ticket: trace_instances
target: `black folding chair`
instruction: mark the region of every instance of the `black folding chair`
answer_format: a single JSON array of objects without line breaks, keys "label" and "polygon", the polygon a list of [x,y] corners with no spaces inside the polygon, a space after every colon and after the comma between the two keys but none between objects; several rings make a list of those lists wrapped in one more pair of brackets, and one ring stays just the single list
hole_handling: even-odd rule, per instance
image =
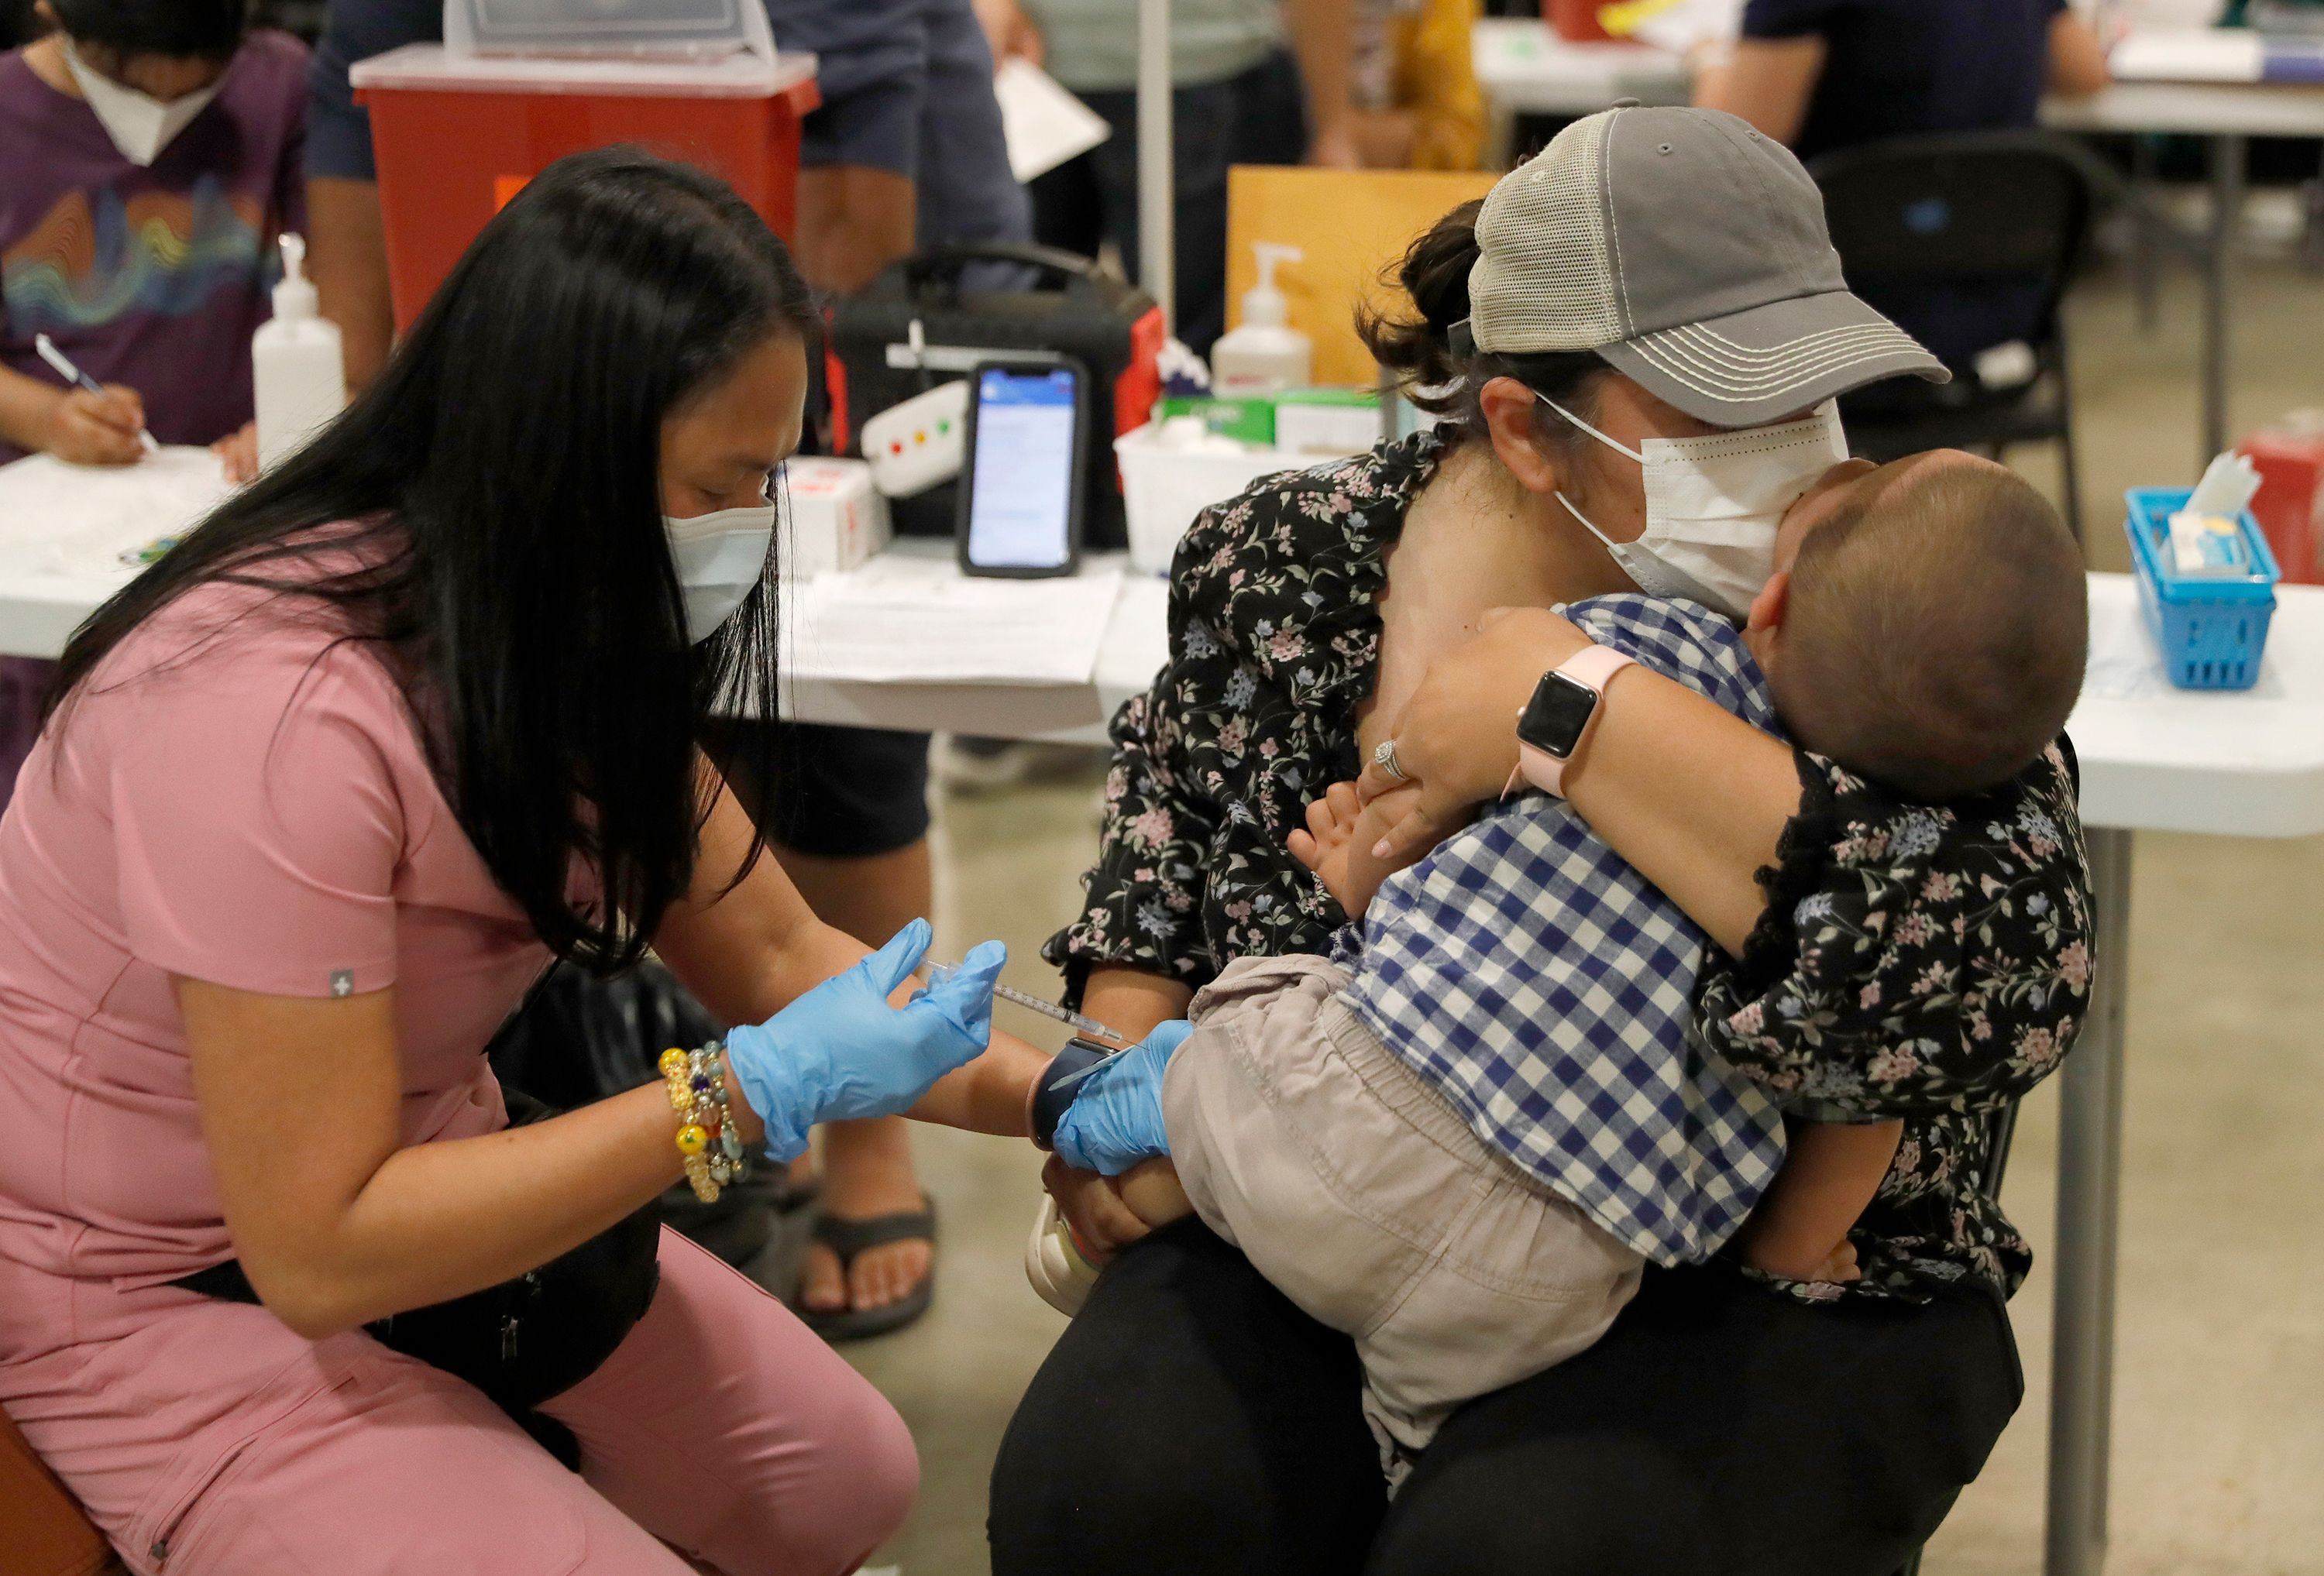
[{"label": "black folding chair", "polygon": [[2058,306],[2090,231],[2098,185],[2090,157],[2077,145],[2040,132],[2004,131],[1904,137],[1825,154],[1809,166],[1824,196],[1828,223],[1850,286],[1877,308],[1887,297],[1903,310],[1932,291],[1991,295],[2008,327],[1999,343],[2021,340],[2033,354],[2032,377],[1991,386],[1978,377],[1974,354],[1962,354],[1950,385],[1900,382],[1878,386],[1842,403],[1851,445],[1857,453],[1881,461],[1940,446],[1983,450],[1997,458],[2012,444],[2055,440],[2061,447],[2067,521],[2079,539],[2081,530],[2066,350]]}]

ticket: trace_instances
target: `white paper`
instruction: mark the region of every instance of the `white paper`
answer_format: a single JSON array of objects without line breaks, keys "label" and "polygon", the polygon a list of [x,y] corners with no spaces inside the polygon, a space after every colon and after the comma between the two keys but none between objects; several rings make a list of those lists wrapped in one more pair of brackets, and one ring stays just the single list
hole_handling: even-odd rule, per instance
[{"label": "white paper", "polygon": [[1106,142],[1111,135],[1111,126],[1041,69],[1020,58],[1012,58],[1001,65],[994,82],[1012,174],[1022,184]]},{"label": "white paper", "polygon": [[849,574],[822,576],[789,592],[781,616],[787,673],[791,678],[848,682],[1075,685],[1090,681],[1121,588],[1118,569],[1042,581],[965,576],[952,559],[890,553]]},{"label": "white paper", "polygon": [[134,571],[122,558],[160,538],[183,534],[232,492],[218,457],[204,447],[167,447],[133,465],[120,467],[74,465],[42,453],[0,467],[0,553],[20,571],[78,579],[123,580]]},{"label": "white paper", "polygon": [[2121,81],[2163,81],[2255,83],[2261,80],[2264,68],[2264,40],[2256,32],[2212,28],[2138,29],[2126,35],[2112,49],[2107,64],[2114,78]]}]

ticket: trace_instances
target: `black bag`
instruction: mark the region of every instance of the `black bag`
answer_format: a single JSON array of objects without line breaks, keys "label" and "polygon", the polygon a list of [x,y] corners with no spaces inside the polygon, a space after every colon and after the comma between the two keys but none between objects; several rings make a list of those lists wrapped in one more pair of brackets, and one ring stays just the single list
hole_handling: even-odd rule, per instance
[{"label": "black bag", "polygon": [[[519,1090],[557,1110],[571,1110],[660,1079],[657,1059],[668,1046],[691,1048],[724,1037],[725,1030],[661,964],[650,960],[619,977],[603,981],[570,965],[558,964],[541,981],[487,1046],[487,1055],[504,1090]],[[771,1240],[785,1184],[782,1167],[763,1166],[723,1190],[715,1203],[702,1203],[683,1181],[664,1193],[659,1202],[661,1221],[738,1269],[750,1263]]]},{"label": "black bag", "polygon": [[[579,1470],[578,1444],[566,1426],[534,1409],[594,1373],[643,1317],[659,1285],[658,1245],[660,1221],[651,1203],[604,1231],[525,1275],[449,1301],[388,1316],[364,1327],[380,1343],[474,1385],[569,1469]],[[231,1259],[170,1283],[221,1300],[254,1304],[261,1301],[238,1261]],[[515,1089],[506,1089],[512,1126],[525,1125],[558,1114]]]},{"label": "black bag", "polygon": [[[835,453],[859,454],[858,435],[865,419],[939,383],[959,378],[985,355],[1030,350],[1067,355],[1090,369],[1093,410],[1113,411],[1113,421],[1093,420],[1085,433],[1085,545],[1097,549],[1126,546],[1125,514],[1111,440],[1147,421],[1160,391],[1157,358],[1165,337],[1160,309],[1143,290],[1098,274],[1093,260],[1046,247],[990,243],[936,247],[898,262],[835,309],[825,362]],[[896,528],[907,535],[951,536],[956,524],[956,484],[946,482],[912,497],[890,501]],[[984,290],[964,287],[963,271],[977,263],[1018,263],[1037,272],[1040,288]],[[918,324],[922,359],[913,361],[913,325]]]}]

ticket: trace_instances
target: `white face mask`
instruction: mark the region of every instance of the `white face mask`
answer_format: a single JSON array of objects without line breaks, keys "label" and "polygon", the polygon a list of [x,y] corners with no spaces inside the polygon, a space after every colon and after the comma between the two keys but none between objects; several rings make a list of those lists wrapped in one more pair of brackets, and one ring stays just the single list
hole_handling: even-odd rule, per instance
[{"label": "white face mask", "polygon": [[1828,401],[1803,420],[1686,438],[1646,438],[1642,452],[1627,447],[1541,395],[1536,396],[1574,426],[1643,465],[1647,521],[1636,541],[1610,540],[1559,492],[1557,500],[1597,539],[1641,590],[1652,595],[1692,599],[1740,621],[1772,573],[1775,537],[1783,514],[1831,467],[1849,456],[1835,402]]},{"label": "white face mask", "polygon": [[166,103],[110,79],[84,64],[68,39],[62,48],[67,67],[94,114],[123,156],[140,167],[150,166],[167,145],[217,97],[224,80]]},{"label": "white face mask", "polygon": [[761,505],[733,508],[687,518],[662,517],[683,597],[689,643],[706,640],[728,620],[762,578],[776,526],[777,508],[771,502]]}]

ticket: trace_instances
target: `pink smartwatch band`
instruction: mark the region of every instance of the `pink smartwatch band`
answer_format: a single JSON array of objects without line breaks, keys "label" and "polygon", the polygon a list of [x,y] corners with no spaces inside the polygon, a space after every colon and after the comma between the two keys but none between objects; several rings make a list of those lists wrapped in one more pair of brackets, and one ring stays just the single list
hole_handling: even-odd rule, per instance
[{"label": "pink smartwatch band", "polygon": [[1599,693],[1600,700],[1576,739],[1569,756],[1563,760],[1520,740],[1518,773],[1541,790],[1563,797],[1563,774],[1572,754],[1577,756],[1598,723],[1603,705],[1603,692],[1610,678],[1623,668],[1635,664],[1635,659],[1610,648],[1592,643],[1562,663],[1554,672]]}]

